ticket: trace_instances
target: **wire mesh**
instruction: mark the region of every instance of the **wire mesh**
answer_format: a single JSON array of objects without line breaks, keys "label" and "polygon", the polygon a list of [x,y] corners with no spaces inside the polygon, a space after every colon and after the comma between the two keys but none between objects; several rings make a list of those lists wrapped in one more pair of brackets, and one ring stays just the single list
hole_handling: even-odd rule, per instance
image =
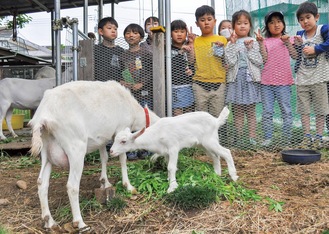
[{"label": "wire mesh", "polygon": [[[329,66],[328,47],[324,45],[320,53],[307,53],[304,48],[317,46],[328,42],[328,26],[320,26],[328,24],[328,3],[321,2],[321,20],[315,34],[311,36],[298,32],[300,40],[296,39],[296,32],[302,30],[295,16],[299,4],[293,3],[275,3],[271,5],[253,4],[246,6],[251,11],[252,21],[256,28],[263,28],[265,24],[264,18],[267,13],[275,8],[275,4],[287,11],[286,26],[286,34],[291,37],[287,40],[266,36],[264,31],[259,32],[264,41],[258,41],[252,31],[249,37],[238,37],[236,42],[225,42],[223,47],[214,43],[221,39],[217,36],[211,41],[195,39],[194,44],[195,61],[190,61],[188,52],[180,48],[172,47],[171,53],[172,71],[172,112],[174,116],[194,111],[206,111],[217,117],[224,105],[228,105],[231,112],[226,124],[219,129],[219,139],[223,145],[231,148],[272,150],[276,148],[295,147],[319,149],[327,144],[329,125],[328,83],[329,77]],[[110,48],[100,44],[94,45],[94,79],[102,81],[115,80],[129,88],[141,105],[147,104],[152,110],[153,106],[153,93],[157,91],[152,81],[160,77],[153,77],[152,52],[142,49],[131,52],[124,38],[117,38],[115,47]],[[238,1],[229,1],[232,8],[242,9]],[[266,57],[262,51],[262,42],[266,52]],[[234,11],[228,13],[229,18],[233,15]]]},{"label": "wire mesh", "polygon": [[[227,15],[230,20],[235,11],[245,8],[250,15],[253,27],[248,37],[237,37],[235,41],[228,41],[217,35],[210,40],[198,40],[202,37],[197,36],[194,42],[194,60],[190,59],[190,53],[180,47],[172,46],[170,55],[172,72],[172,83],[171,98],[166,97],[163,101],[172,100],[172,112],[174,116],[195,111],[206,111],[217,117],[224,105],[228,105],[231,112],[226,124],[220,128],[218,132],[221,143],[229,148],[248,149],[260,149],[269,150],[288,147],[321,149],[323,147],[328,147],[329,113],[328,95],[329,91],[329,64],[328,39],[329,5],[328,1],[309,1],[317,4],[320,18],[316,18],[317,29],[311,36],[304,32],[297,19],[296,12],[301,1],[236,1],[227,1]],[[102,42],[93,45],[93,80],[101,81],[114,80],[127,87],[143,107],[146,103],[150,109],[154,109],[154,100],[158,91],[153,81],[162,78],[154,76],[154,52],[151,45],[142,46],[136,50],[130,49],[126,38],[120,37],[115,40],[115,46],[108,47]],[[271,37],[263,30],[266,25],[265,19],[267,14],[274,10],[283,14],[286,28],[285,33],[291,38]],[[72,80],[72,30],[68,27],[65,31],[67,35],[61,52],[62,61],[65,66],[62,76],[62,84]],[[144,45],[151,42],[145,36],[143,41]],[[223,45],[217,44],[222,40]]]}]

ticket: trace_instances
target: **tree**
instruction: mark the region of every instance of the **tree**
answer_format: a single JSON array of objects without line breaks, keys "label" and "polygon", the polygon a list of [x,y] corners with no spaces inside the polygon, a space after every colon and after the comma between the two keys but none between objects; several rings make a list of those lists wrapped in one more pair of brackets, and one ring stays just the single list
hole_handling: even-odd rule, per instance
[{"label": "tree", "polygon": [[[29,16],[25,14],[20,14],[16,16],[17,27],[19,28],[23,28],[25,25],[31,21],[32,21],[32,17]],[[9,16],[1,16],[0,19],[0,26],[4,25],[8,27],[6,28],[12,29],[13,27],[13,20],[11,20],[10,21]]]}]

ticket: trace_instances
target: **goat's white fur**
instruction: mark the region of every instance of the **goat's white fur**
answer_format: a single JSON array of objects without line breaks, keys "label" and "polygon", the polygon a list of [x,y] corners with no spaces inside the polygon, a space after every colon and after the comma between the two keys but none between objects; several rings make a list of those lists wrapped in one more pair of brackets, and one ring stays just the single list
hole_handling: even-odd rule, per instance
[{"label": "goat's white fur", "polygon": [[190,147],[198,145],[203,147],[208,155],[213,159],[213,163],[216,174],[221,175],[220,157],[224,158],[227,164],[230,177],[235,181],[238,179],[233,159],[230,150],[219,145],[218,128],[224,124],[229,114],[229,109],[225,107],[217,119],[206,112],[193,112],[174,117],[162,118],[150,127],[137,132],[133,133],[127,128],[116,135],[114,143],[112,146],[110,151],[111,155],[116,156],[128,151],[140,149],[148,150],[158,154],[153,157],[154,160],[160,155],[165,156],[168,160],[168,171],[169,187],[167,191],[169,193],[175,190],[178,186],[176,179],[176,175],[178,155],[179,151],[183,148]]},{"label": "goat's white fur", "polygon": [[[82,218],[79,205],[79,187],[86,153],[92,152],[98,149],[100,153],[102,167],[100,180],[103,188],[112,186],[107,178],[106,165],[108,159],[108,155],[106,149],[106,145],[113,137],[118,132],[128,127],[137,130],[142,128],[146,123],[145,114],[143,108],[133,97],[129,91],[118,83],[114,81],[101,82],[97,81],[76,81],[67,83],[45,92],[44,96],[33,118],[29,123],[33,132],[31,152],[34,155],[38,155],[41,151],[41,168],[38,180],[38,193],[41,205],[42,215],[46,228],[51,228],[57,225],[50,213],[48,202],[48,195],[49,179],[51,171],[53,165],[61,167],[69,167],[69,175],[67,183],[67,190],[71,206],[73,218],[73,222],[77,222],[80,229],[86,226]],[[131,185],[127,174],[126,157],[124,153],[119,155],[122,171],[122,182],[130,192],[136,192],[135,188]],[[152,124],[160,118],[149,110],[150,122]]]}]

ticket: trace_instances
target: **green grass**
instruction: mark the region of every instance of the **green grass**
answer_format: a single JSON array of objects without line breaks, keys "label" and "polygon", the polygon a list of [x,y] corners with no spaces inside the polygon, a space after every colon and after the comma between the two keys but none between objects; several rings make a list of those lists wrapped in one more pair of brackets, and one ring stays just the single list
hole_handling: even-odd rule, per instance
[{"label": "green grass", "polygon": [[9,168],[19,168],[19,169],[32,167],[36,165],[40,165],[40,160],[37,158],[33,157],[29,155],[22,156],[17,158],[18,159],[12,160],[12,159],[9,154],[8,155],[5,151],[1,151],[0,156],[0,162],[2,165],[6,165]]},{"label": "green grass", "polygon": [[[147,159],[134,162],[127,165],[131,184],[135,186],[137,190],[143,198],[143,202],[162,199],[168,203],[177,205],[185,209],[189,209],[206,207],[212,203],[223,200],[227,200],[231,202],[245,203],[262,201],[268,204],[270,210],[278,212],[282,211],[284,203],[280,201],[275,201],[267,196],[263,197],[257,194],[257,191],[246,187],[241,181],[233,182],[229,177],[226,167],[223,167],[223,175],[219,176],[215,174],[212,164],[195,159],[195,155],[204,155],[204,152],[198,148],[192,148],[188,149],[183,149],[180,153],[178,163],[178,169],[176,176],[179,186],[173,194],[168,195],[167,190],[169,186],[167,178],[167,165],[164,159],[160,158],[154,163]],[[105,208],[111,210],[120,211],[126,207],[124,200],[132,196],[122,184],[121,169],[119,165],[111,165],[107,167],[108,177],[114,179],[115,183],[117,196],[112,203],[108,203]],[[27,156],[23,156],[14,161],[10,161],[7,155],[3,153],[0,157],[1,164],[8,165],[8,168],[28,168],[40,163],[39,159]],[[81,209],[86,211],[93,209],[100,209],[102,206],[96,202],[95,198],[92,200],[85,198],[80,198]],[[71,218],[70,206],[68,205],[58,207],[55,213],[58,220],[67,220]],[[99,156],[98,152],[89,155],[86,159],[86,163],[92,165],[98,162]],[[63,176],[67,176],[67,171],[61,172],[52,172],[51,178],[55,179]],[[88,175],[96,173],[100,173],[100,168],[84,170],[83,174]],[[328,150],[325,150],[324,156],[328,158]],[[276,186],[271,189],[279,189]]]},{"label": "green grass", "polygon": [[[191,207],[189,208],[204,207],[215,201],[224,200],[243,202],[254,201],[258,201],[262,199],[255,190],[246,188],[241,182],[234,182],[230,180],[226,168],[224,171],[223,176],[220,177],[216,175],[211,164],[195,160],[193,156],[186,156],[180,153],[178,164],[179,169],[176,174],[176,178],[179,185],[178,189],[169,196],[167,194],[167,190],[169,186],[167,179],[167,171],[166,164],[163,159],[158,159],[159,161],[155,163],[152,163],[148,160],[143,160],[133,163],[128,164],[128,168],[130,176],[130,183],[136,187],[139,193],[143,195],[146,201],[150,200],[167,199],[171,203],[180,204],[182,208]],[[122,185],[120,178],[116,185],[116,192],[123,196],[130,196]],[[187,151],[183,150],[188,154],[194,151],[195,149],[191,149]],[[190,194],[187,200],[186,195],[179,195],[180,193],[185,194]],[[195,152],[199,153],[197,149]]]},{"label": "green grass", "polygon": [[119,197],[115,197],[111,199],[107,202],[106,206],[109,211],[117,213],[123,210],[124,210],[124,209],[127,205],[127,203],[123,198]]},{"label": "green grass", "polygon": [[5,228],[1,225],[0,226],[0,234],[9,234],[10,232]]}]

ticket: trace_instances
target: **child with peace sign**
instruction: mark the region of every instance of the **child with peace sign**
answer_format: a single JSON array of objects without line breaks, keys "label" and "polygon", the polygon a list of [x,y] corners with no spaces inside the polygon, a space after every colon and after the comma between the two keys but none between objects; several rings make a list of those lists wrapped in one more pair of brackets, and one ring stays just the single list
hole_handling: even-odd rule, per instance
[{"label": "child with peace sign", "polygon": [[252,28],[252,23],[250,14],[246,10],[241,10],[234,13],[232,17],[232,25],[234,30],[231,36],[230,41],[225,50],[225,59],[228,66],[227,81],[226,103],[231,104],[234,118],[234,124],[237,131],[236,137],[243,135],[244,123],[245,114],[248,122],[249,143],[253,145],[257,145],[256,136],[256,104],[261,101],[259,86],[259,83],[261,79],[261,68],[263,64],[262,57],[259,50],[259,46],[255,39],[251,37],[250,32]]},{"label": "child with peace sign", "polygon": [[274,105],[276,100],[279,105],[283,122],[283,134],[281,138],[285,140],[284,144],[289,144],[291,136],[291,130],[293,119],[291,105],[291,86],[294,84],[292,72],[290,65],[289,46],[287,48],[284,44],[288,44],[289,37],[285,31],[286,27],[283,14],[281,12],[271,11],[265,17],[265,26],[263,30],[265,34],[265,38],[263,38],[259,28],[256,38],[259,44],[264,63],[261,79],[261,98],[263,107],[262,118],[264,136],[264,140],[261,145],[265,147],[272,145]]}]

